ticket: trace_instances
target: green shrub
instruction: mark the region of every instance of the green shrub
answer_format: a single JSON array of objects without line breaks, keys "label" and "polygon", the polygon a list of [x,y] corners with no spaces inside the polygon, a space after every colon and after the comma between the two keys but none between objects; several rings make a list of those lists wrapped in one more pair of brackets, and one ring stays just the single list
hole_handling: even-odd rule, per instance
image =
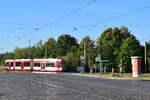
[{"label": "green shrub", "polygon": [[117,74],[113,73],[112,72],[112,77],[121,77],[121,76],[118,72]]}]

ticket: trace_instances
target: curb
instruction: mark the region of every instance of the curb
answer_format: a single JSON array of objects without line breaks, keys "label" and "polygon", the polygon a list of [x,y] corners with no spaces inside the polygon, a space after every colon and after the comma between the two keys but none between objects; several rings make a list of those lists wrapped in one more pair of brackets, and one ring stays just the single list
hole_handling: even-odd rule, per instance
[{"label": "curb", "polygon": [[144,78],[138,79],[127,78],[121,77],[111,77],[101,76],[101,77],[98,75],[90,75],[80,74],[72,73],[72,75],[82,76],[89,77],[98,78],[105,79],[118,80],[132,80],[145,81],[150,81],[150,79],[142,79]]}]

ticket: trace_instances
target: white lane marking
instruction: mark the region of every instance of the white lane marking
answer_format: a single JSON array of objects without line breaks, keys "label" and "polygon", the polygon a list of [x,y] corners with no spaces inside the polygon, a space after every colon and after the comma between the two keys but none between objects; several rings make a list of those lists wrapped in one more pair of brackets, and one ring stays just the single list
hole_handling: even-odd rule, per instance
[{"label": "white lane marking", "polygon": [[[88,94],[84,92],[77,90],[68,88],[61,86],[55,85],[50,83],[44,82],[37,80],[35,80],[27,78],[23,78],[23,79],[37,83],[49,86],[59,88],[64,89],[75,92],[85,95],[89,96],[89,92]],[[106,97],[94,94],[90,95],[92,96],[96,96],[96,97],[108,100],[113,100],[113,99]]]}]

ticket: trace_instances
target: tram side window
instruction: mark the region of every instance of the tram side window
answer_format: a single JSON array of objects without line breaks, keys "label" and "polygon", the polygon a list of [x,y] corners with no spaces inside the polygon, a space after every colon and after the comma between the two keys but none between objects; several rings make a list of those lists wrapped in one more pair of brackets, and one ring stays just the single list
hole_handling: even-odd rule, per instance
[{"label": "tram side window", "polygon": [[55,63],[46,63],[46,67],[55,67]]},{"label": "tram side window", "polygon": [[40,63],[34,63],[35,68],[36,67],[40,67]]},{"label": "tram side window", "polygon": [[8,62],[4,64],[6,65],[4,66],[9,66],[9,62]]},{"label": "tram side window", "polygon": [[26,62],[25,61],[24,66],[30,66],[30,62]]},{"label": "tram side window", "polygon": [[14,66],[14,63],[12,62],[9,64],[12,66]]},{"label": "tram side window", "polygon": [[21,62],[16,62],[16,66],[21,66]]}]

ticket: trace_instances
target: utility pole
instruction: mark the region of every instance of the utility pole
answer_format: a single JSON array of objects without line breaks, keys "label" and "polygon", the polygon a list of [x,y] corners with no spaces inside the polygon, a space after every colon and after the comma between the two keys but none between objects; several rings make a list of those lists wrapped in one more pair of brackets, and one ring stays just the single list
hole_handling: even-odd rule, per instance
[{"label": "utility pole", "polygon": [[45,58],[47,58],[47,45],[45,45]]},{"label": "utility pole", "polygon": [[31,46],[31,41],[29,39],[28,43],[29,42],[28,55],[28,59],[31,59],[31,48],[30,50]]},{"label": "utility pole", "polygon": [[[3,60],[2,57],[0,57],[0,64]],[[3,50],[3,48],[0,48],[0,50]]]},{"label": "utility pole", "polygon": [[90,69],[90,73],[92,73],[91,62],[91,53],[90,48],[89,46],[88,55],[88,65]]},{"label": "utility pole", "polygon": [[101,79],[102,72],[101,68],[102,70],[102,60],[100,55],[97,55],[97,57],[95,59],[96,62],[99,62],[99,66],[100,76]]},{"label": "utility pole", "polygon": [[86,69],[86,41],[84,41],[84,61],[85,71]]},{"label": "utility pole", "polygon": [[102,62],[100,60],[100,79],[102,75]]},{"label": "utility pole", "polygon": [[28,55],[28,59],[32,60],[31,61],[30,65],[31,67],[31,72],[33,70],[33,66],[34,66],[33,60],[34,60],[32,56],[31,58],[31,41],[29,39],[28,43],[29,42]]},{"label": "utility pole", "polygon": [[91,56],[89,54],[89,61],[88,59],[90,69],[90,73],[92,73],[93,72],[91,66]]},{"label": "utility pole", "polygon": [[91,48],[92,48],[89,40],[88,44],[89,48],[88,46],[88,62],[90,70],[90,73],[93,73],[93,70],[91,66]]},{"label": "utility pole", "polygon": [[146,41],[145,44],[145,72],[147,72],[147,52]]},{"label": "utility pole", "polygon": [[121,72],[123,76],[123,71],[124,71],[122,62],[122,58],[121,61]]}]

